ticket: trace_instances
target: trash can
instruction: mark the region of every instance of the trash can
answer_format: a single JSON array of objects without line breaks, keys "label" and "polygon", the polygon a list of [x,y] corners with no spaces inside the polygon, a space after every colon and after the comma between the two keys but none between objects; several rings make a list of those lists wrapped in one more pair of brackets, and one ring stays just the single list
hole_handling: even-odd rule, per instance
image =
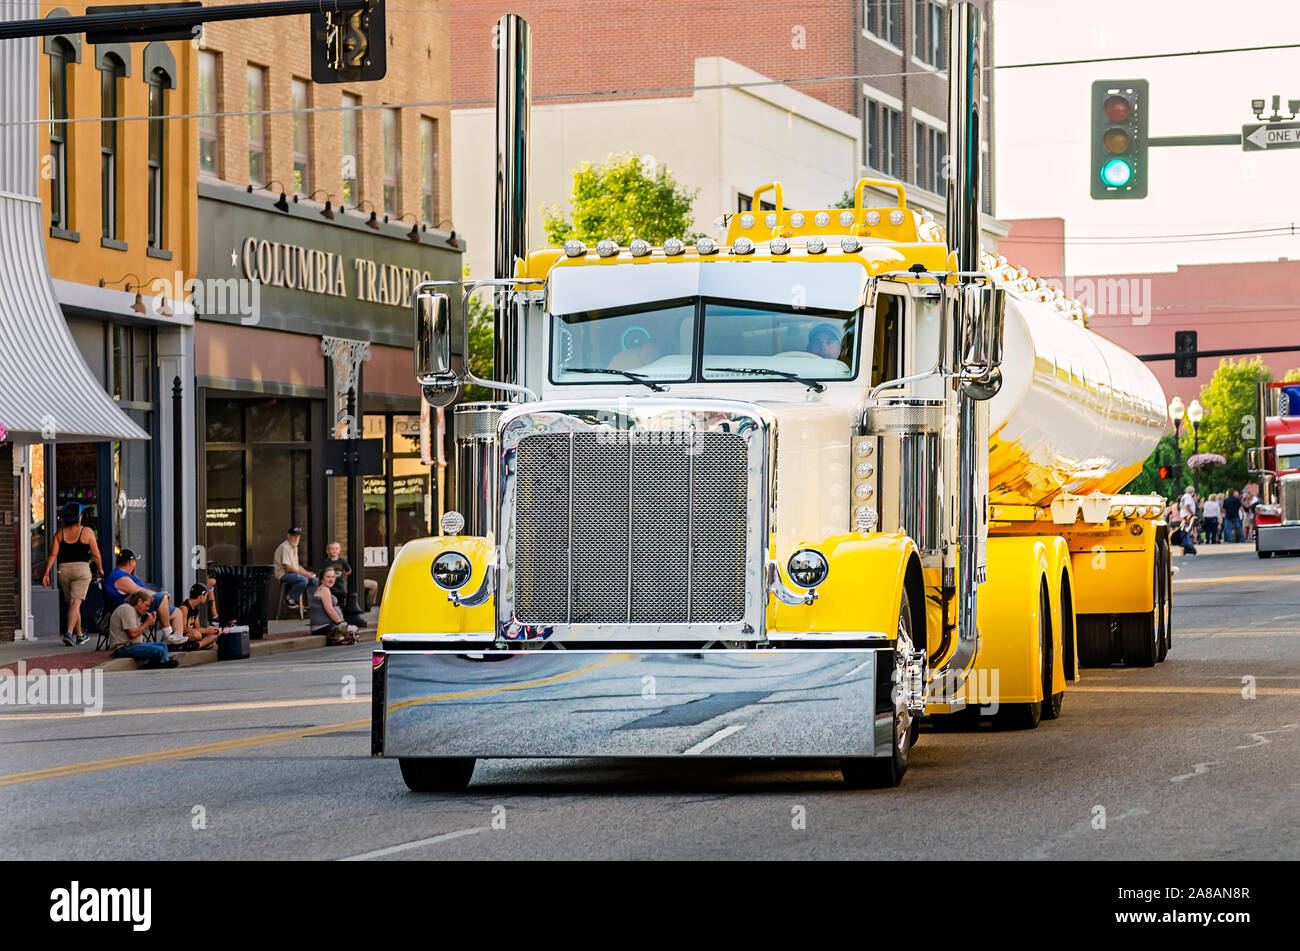
[{"label": "trash can", "polygon": [[208,570],[216,578],[216,595],[218,612],[223,624],[228,624],[235,621],[242,625],[247,625],[250,639],[263,639],[267,630],[267,590],[274,573],[274,565],[229,565],[223,566],[210,566]]}]

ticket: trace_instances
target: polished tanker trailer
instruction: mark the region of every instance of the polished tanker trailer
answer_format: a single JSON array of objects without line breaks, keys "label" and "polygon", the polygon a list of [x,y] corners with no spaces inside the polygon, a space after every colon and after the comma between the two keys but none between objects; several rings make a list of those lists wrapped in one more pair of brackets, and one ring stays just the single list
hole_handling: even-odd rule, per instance
[{"label": "polished tanker trailer", "polygon": [[[503,401],[455,405],[455,509],[442,518],[442,535],[405,544],[388,576],[373,667],[373,753],[396,759],[413,790],[463,787],[479,758],[693,756],[835,758],[850,785],[896,785],[923,716],[940,725],[984,715],[1027,729],[1059,715],[1064,692],[1085,665],[1156,663],[1169,647],[1169,549],[1160,498],[1119,496],[1165,428],[1163,392],[1139,360],[1087,330],[1079,306],[1024,272],[980,251],[981,26],[977,9],[960,2],[950,11],[952,173],[946,234],[892,182],[858,181],[852,209],[786,209],[779,182],[755,190],[776,208],[731,216],[723,240],[601,242],[528,253],[525,249],[528,26],[512,16],[500,24],[497,279],[460,286],[423,285],[416,307],[417,373],[429,403],[450,406],[463,382],[488,383]],[[496,303],[494,381],[481,381],[453,365],[451,338],[463,338],[470,295],[488,290]],[[869,193],[892,193],[887,207],[870,207]]]}]

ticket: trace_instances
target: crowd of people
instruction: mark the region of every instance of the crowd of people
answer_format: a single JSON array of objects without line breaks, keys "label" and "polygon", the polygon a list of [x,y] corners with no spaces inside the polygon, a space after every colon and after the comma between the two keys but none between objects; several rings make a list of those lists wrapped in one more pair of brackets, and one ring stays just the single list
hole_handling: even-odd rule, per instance
[{"label": "crowd of people", "polygon": [[1181,496],[1171,502],[1166,512],[1166,519],[1172,530],[1171,541],[1181,546],[1185,554],[1197,554],[1197,544],[1214,544],[1252,541],[1254,536],[1254,509],[1259,500],[1254,486],[1247,486],[1241,490],[1233,489],[1226,493],[1213,493],[1203,498],[1195,488],[1189,485]]}]

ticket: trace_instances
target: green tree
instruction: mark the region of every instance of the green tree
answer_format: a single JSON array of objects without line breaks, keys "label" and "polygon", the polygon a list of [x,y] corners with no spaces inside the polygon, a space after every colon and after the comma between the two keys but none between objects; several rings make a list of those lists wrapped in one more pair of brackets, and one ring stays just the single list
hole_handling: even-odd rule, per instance
[{"label": "green tree", "polygon": [[[494,330],[494,314],[490,289],[481,289],[469,303],[469,368],[476,376],[486,379],[492,379],[494,352],[493,342]],[[461,401],[485,401],[494,399],[494,391],[477,385],[467,385],[462,388]],[[463,268],[463,278],[468,280],[470,276],[468,265]],[[459,307],[459,300],[452,300],[453,307]],[[454,349],[459,349],[460,341],[453,342]]]},{"label": "green tree", "polygon": [[[1272,380],[1272,372],[1259,357],[1241,360],[1223,359],[1210,381],[1201,388],[1199,400],[1205,410],[1197,439],[1190,424],[1185,422],[1181,442],[1184,459],[1188,458],[1198,443],[1200,453],[1217,453],[1227,460],[1227,464],[1203,472],[1198,479],[1202,494],[1224,491],[1245,484],[1247,480],[1246,449],[1258,444],[1257,401],[1257,383]],[[1191,483],[1190,473],[1185,467],[1186,482]]]},{"label": "green tree", "polygon": [[1292,382],[1300,382],[1300,368],[1294,368],[1287,371],[1283,378],[1283,382],[1291,383]]},{"label": "green tree", "polygon": [[586,162],[574,173],[570,220],[557,205],[543,211],[545,231],[552,246],[559,246],[572,237],[591,245],[606,237],[626,246],[635,237],[659,246],[669,238],[691,238],[688,232],[693,220],[692,208],[699,191],[680,186],[665,165],[648,166],[635,151],[610,155],[602,165]]}]

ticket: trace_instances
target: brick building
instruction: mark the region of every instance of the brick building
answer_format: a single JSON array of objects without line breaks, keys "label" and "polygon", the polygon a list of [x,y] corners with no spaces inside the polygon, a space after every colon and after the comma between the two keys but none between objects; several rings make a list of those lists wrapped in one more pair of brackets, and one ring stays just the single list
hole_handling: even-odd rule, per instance
[{"label": "brick building", "polygon": [[[572,172],[584,161],[603,162],[610,152],[634,149],[668,166],[683,186],[699,189],[694,226],[704,232],[719,213],[745,207],[755,184],[782,179],[790,206],[826,206],[836,201],[860,177],[896,179],[908,184],[912,202],[944,215],[942,164],[947,145],[946,0],[814,0],[798,5],[756,8],[752,3],[724,0],[702,7],[676,7],[610,0],[594,15],[582,15],[564,0],[523,0],[515,3],[460,3],[452,7],[451,29],[456,165],[456,186],[461,229],[476,240],[468,260],[476,276],[490,269],[492,109],[495,74],[494,25],[502,14],[513,11],[528,20],[533,30],[534,119],[531,245],[544,241],[537,206],[568,206]],[[985,210],[992,212],[993,151],[986,142]],[[990,218],[986,239],[991,245],[1005,229]],[[992,53],[991,3],[980,3],[989,22],[987,65]],[[986,130],[993,127],[990,94]]]},{"label": "brick building", "polygon": [[354,503],[364,539],[352,565],[380,582],[397,546],[432,529],[438,497],[420,453],[421,402],[412,371],[411,291],[420,280],[459,278],[464,242],[452,234],[449,109],[451,91],[447,5],[433,1],[386,7],[386,78],[372,82],[317,85],[312,82],[308,16],[208,24],[197,53],[199,130],[199,274],[209,295],[196,309],[198,542],[209,564],[268,564],[290,525],[304,529],[299,555],[305,566],[320,566],[327,542],[338,540],[348,553],[346,481],[328,476],[330,440],[358,434],[383,442],[382,472],[368,474]]}]

